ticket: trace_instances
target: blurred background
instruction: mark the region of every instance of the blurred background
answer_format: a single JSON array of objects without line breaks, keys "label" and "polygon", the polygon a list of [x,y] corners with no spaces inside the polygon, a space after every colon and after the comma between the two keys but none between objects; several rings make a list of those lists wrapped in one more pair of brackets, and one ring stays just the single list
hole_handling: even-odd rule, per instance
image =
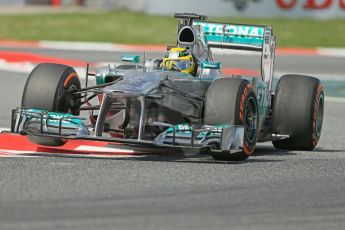
[{"label": "blurred background", "polygon": [[338,17],[344,17],[345,5],[345,0],[274,0],[270,1],[256,0],[176,0],[172,1],[150,0],[0,0],[0,4],[4,6],[31,6],[35,5],[61,7],[81,6],[89,8],[96,8],[110,10],[123,9],[127,9],[131,11],[137,11],[150,14],[170,14],[175,11],[192,11],[207,14],[211,16],[223,16],[227,17],[231,16],[256,17],[274,17],[278,16],[291,17],[335,18]]},{"label": "blurred background", "polygon": [[261,24],[273,26],[276,35],[279,47],[344,47],[345,19],[345,0],[274,0],[270,1],[254,0],[178,0],[171,1],[150,0],[0,0],[0,39],[39,40],[100,41],[118,43],[159,44],[174,43],[176,21],[171,15],[175,12],[191,12],[208,15],[212,20],[254,24]]}]

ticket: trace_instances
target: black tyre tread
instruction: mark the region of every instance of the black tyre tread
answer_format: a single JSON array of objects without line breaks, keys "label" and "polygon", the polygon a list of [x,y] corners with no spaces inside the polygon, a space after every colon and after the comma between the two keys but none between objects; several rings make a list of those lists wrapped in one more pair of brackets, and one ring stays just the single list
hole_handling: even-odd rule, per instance
[{"label": "black tyre tread", "polygon": [[72,73],[76,75],[70,82],[77,86],[77,88],[80,88],[80,83],[77,74],[73,68],[65,65],[50,63],[41,63],[34,68],[30,74],[26,82],[23,92],[21,106],[27,108],[34,108],[57,112],[67,112],[63,101],[66,89],[64,87],[64,82],[67,77]]},{"label": "black tyre tread", "polygon": [[238,106],[239,100],[237,100],[241,93],[240,88],[244,88],[248,83],[248,82],[242,79],[236,78],[221,78],[216,80],[211,84],[206,93],[205,107],[204,116],[204,123],[211,125],[222,123],[226,123],[230,125],[236,125],[239,123],[237,117],[236,109]]},{"label": "black tyre tread", "polygon": [[[244,93],[245,88],[252,85],[248,81],[243,79],[237,78],[221,78],[214,81],[210,86],[207,91],[206,96],[204,114],[204,123],[206,124],[213,125],[217,124],[224,123],[231,125],[243,125],[243,121],[240,117],[240,107],[241,99]],[[220,154],[216,154],[212,157],[217,160],[235,161],[239,161],[247,159],[249,155],[253,152],[255,147],[256,141],[255,143],[244,151],[230,154],[228,153]],[[256,98],[256,95],[251,87],[249,91],[246,95],[248,98],[250,95]]]},{"label": "black tyre tread", "polygon": [[[279,134],[287,134],[291,136],[289,138],[281,140],[273,141],[273,145],[278,149],[293,150],[312,150],[317,144],[318,140],[313,139],[313,119],[317,90],[321,85],[320,80],[316,78],[302,75],[284,75],[278,82],[273,103],[273,115],[272,132]],[[321,92],[318,93],[323,95],[323,91],[321,87]]]}]

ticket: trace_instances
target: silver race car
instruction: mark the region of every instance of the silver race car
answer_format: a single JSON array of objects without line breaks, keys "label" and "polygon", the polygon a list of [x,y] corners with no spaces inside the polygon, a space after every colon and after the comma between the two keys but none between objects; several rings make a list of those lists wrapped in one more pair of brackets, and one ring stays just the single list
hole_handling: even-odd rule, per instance
[{"label": "silver race car", "polygon": [[[122,59],[126,64],[115,66],[106,66],[98,68],[95,73],[89,73],[87,66],[86,86],[82,88],[76,71],[71,67],[59,64],[45,63],[39,64],[29,75],[23,93],[21,107],[13,110],[11,132],[26,135],[30,141],[40,145],[61,146],[71,139],[79,139],[122,144],[141,152],[152,153],[174,152],[211,154],[216,160],[244,160],[252,154],[257,142],[272,141],[275,148],[289,150],[313,150],[317,144],[321,134],[324,103],[324,95],[322,85],[317,78],[299,75],[286,75],[280,78],[275,90],[272,89],[273,68],[275,51],[275,39],[271,27],[210,22],[206,21],[207,16],[183,13],[174,15],[178,20],[177,46],[168,47],[166,56],[162,59],[147,59],[144,54],[142,62],[139,55],[123,55]],[[221,77],[221,63],[214,60],[212,53],[213,48],[254,51],[261,54],[261,77],[243,76]],[[88,80],[91,76],[95,78],[96,84],[88,87]],[[88,118],[79,116],[81,112],[91,114]],[[97,100],[97,104],[90,103]]]}]

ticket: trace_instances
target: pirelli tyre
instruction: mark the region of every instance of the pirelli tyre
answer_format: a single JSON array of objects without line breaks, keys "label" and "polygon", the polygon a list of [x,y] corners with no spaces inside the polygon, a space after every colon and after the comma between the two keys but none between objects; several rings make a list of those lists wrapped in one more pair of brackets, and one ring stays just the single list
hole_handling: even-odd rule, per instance
[{"label": "pirelli tyre", "polygon": [[258,129],[257,130],[258,122],[258,108],[256,95],[252,85],[247,80],[236,78],[221,78],[213,81],[206,93],[204,112],[204,123],[210,125],[224,124],[244,126],[244,134],[242,151],[233,153],[226,152],[223,154],[216,154],[212,157],[217,160],[238,161],[247,159],[253,152],[256,145]]},{"label": "pirelli tyre", "polygon": [[324,92],[321,82],[317,78],[300,75],[284,75],[279,81],[276,88],[273,104],[273,116],[272,131],[276,134],[289,135],[289,138],[280,140],[273,141],[273,145],[278,149],[291,150],[311,150],[315,148],[320,138],[323,120],[324,108]]},{"label": "pirelli tyre", "polygon": [[41,109],[54,112],[59,112],[70,113],[74,115],[79,115],[80,107],[78,99],[74,92],[80,88],[80,82],[76,71],[71,67],[65,65],[49,63],[41,63],[34,68],[30,74],[26,82],[23,93],[22,98],[21,106],[27,108],[32,108]]}]

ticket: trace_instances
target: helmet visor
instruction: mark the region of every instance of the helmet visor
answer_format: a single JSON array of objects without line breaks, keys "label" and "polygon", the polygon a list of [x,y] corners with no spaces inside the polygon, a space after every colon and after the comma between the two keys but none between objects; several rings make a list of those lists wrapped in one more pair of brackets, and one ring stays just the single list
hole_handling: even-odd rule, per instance
[{"label": "helmet visor", "polygon": [[179,56],[179,52],[169,52],[167,56],[168,56],[169,59],[177,59]]}]

